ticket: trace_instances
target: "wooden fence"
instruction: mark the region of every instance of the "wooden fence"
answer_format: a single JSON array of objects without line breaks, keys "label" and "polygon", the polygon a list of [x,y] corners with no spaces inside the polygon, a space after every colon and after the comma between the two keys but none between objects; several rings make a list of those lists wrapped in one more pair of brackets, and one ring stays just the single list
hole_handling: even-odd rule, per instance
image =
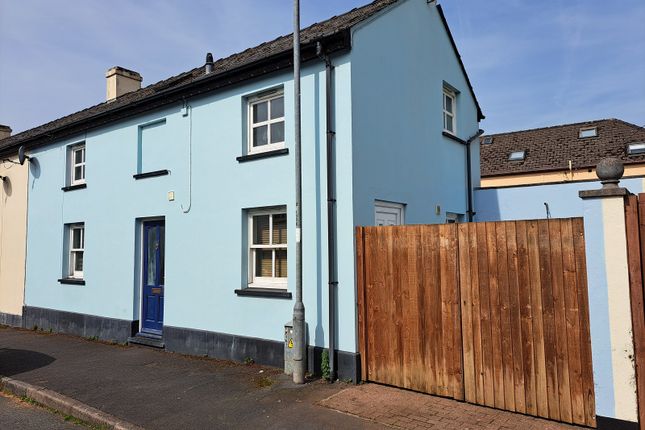
[{"label": "wooden fence", "polygon": [[357,250],[359,334],[363,379],[384,383],[498,408],[582,425],[595,426],[595,412],[582,218],[529,221],[357,228]]}]

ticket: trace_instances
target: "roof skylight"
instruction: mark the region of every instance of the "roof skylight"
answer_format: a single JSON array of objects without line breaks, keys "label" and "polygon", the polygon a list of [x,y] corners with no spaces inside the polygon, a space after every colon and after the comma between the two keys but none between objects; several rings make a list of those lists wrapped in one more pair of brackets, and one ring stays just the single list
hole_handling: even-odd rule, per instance
[{"label": "roof skylight", "polygon": [[581,128],[579,131],[579,138],[597,137],[597,128],[595,127],[589,127],[587,128]]},{"label": "roof skylight", "polygon": [[493,137],[491,136],[484,136],[482,144],[492,144],[493,140]]},{"label": "roof skylight", "polygon": [[640,155],[645,154],[645,142],[637,142],[633,143],[630,143],[627,148],[627,154],[630,155]]},{"label": "roof skylight", "polygon": [[511,153],[508,158],[509,161],[524,161],[525,159],[525,151],[515,151]]}]

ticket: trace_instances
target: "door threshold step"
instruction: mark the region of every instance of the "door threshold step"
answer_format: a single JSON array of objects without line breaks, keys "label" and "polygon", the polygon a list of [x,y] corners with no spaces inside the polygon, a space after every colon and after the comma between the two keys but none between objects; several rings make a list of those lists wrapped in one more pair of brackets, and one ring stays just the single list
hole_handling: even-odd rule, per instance
[{"label": "door threshold step", "polygon": [[146,335],[136,335],[134,336],[127,339],[128,344],[133,344],[151,347],[155,348],[164,349],[165,345],[161,337],[154,337]]}]

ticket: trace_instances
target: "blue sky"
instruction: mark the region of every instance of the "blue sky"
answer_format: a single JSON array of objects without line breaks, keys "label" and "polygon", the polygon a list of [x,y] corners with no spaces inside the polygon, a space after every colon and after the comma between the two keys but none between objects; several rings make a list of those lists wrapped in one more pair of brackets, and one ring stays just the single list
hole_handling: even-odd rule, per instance
[{"label": "blue sky", "polygon": [[[292,23],[292,0],[0,0],[0,122],[19,132],[101,102],[105,99],[105,71],[114,64],[139,71],[147,85],[202,64],[207,51],[219,58],[290,32]],[[645,2],[641,0],[600,1],[596,0],[498,0],[493,2],[477,0],[440,0],[486,118],[481,125],[489,133],[614,117],[645,126]],[[303,27],[363,4],[368,0],[301,0]]]}]

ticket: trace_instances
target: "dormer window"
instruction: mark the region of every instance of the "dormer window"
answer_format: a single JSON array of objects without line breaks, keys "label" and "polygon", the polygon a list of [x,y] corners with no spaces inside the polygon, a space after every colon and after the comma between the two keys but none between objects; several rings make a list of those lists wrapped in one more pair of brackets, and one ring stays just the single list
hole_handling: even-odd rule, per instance
[{"label": "dormer window", "polygon": [[525,160],[525,151],[517,151],[513,152],[509,155],[508,160],[514,162],[520,162]]},{"label": "dormer window", "polygon": [[636,142],[634,143],[630,143],[627,147],[627,155],[632,156],[645,154],[645,142]]},{"label": "dormer window", "polygon": [[579,131],[579,138],[584,138],[597,137],[597,128],[595,127],[589,127],[585,128],[581,128]]}]

